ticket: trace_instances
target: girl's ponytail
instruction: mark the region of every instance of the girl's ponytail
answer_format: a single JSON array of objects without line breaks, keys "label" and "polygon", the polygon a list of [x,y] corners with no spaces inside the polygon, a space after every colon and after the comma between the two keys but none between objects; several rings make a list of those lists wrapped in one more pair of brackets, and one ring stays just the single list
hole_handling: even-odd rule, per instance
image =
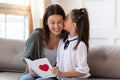
[{"label": "girl's ponytail", "polygon": [[78,41],[75,47],[73,48],[76,49],[80,41],[83,41],[86,45],[88,49],[89,47],[89,20],[88,13],[86,9],[87,8],[82,8],[80,9],[73,9],[71,12],[72,21],[76,23],[77,25],[76,34],[77,32],[78,37]]}]

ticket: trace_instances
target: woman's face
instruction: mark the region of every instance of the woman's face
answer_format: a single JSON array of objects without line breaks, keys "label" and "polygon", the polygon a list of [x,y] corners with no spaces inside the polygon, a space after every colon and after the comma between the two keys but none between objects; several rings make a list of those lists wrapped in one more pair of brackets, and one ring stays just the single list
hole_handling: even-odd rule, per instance
[{"label": "woman's face", "polygon": [[60,15],[55,15],[57,14],[49,16],[47,22],[50,32],[55,35],[59,35],[61,32],[62,31],[64,22],[63,21],[63,17]]}]

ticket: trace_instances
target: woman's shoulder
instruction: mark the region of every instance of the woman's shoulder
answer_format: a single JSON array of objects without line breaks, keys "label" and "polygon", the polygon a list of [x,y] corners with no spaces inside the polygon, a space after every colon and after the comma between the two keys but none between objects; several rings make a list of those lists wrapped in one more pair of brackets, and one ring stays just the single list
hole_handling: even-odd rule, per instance
[{"label": "woman's shoulder", "polygon": [[42,28],[36,28],[35,31],[42,31],[44,29]]},{"label": "woman's shoulder", "polygon": [[34,30],[30,35],[28,39],[29,40],[33,40],[34,39],[35,40],[40,37],[40,36],[42,32],[42,28],[38,28]]},{"label": "woman's shoulder", "polygon": [[39,36],[42,32],[42,28],[38,28],[34,30],[31,34],[31,36]]},{"label": "woman's shoulder", "polygon": [[43,29],[41,28],[36,28],[33,32],[33,34],[40,34],[41,33]]}]

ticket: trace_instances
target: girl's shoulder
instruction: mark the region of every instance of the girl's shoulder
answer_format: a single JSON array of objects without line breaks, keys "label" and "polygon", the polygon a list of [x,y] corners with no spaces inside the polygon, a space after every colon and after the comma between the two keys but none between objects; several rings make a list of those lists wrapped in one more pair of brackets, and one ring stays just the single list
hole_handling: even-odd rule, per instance
[{"label": "girl's shoulder", "polygon": [[64,39],[60,39],[59,43],[63,43],[64,41]]},{"label": "girl's shoulder", "polygon": [[60,39],[59,41],[59,45],[65,44],[64,43],[63,39]]},{"label": "girl's shoulder", "polygon": [[83,47],[87,48],[86,44],[84,43],[86,42],[80,41],[79,45],[77,46],[82,47]]}]

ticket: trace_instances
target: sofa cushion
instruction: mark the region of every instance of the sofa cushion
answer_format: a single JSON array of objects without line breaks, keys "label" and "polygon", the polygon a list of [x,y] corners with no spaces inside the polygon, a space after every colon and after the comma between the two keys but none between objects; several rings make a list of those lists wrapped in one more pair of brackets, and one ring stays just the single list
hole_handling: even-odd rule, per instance
[{"label": "sofa cushion", "polygon": [[7,39],[0,38],[0,71],[12,71],[23,72],[25,68],[25,64],[22,62],[21,58],[23,54],[25,47],[25,41],[21,40],[17,40]]},{"label": "sofa cushion", "polygon": [[107,78],[90,78],[87,80],[115,80],[117,79]]},{"label": "sofa cushion", "polygon": [[0,80],[19,80],[19,77],[23,74],[21,73],[8,72],[0,72]]},{"label": "sofa cushion", "polygon": [[111,78],[115,78],[113,79],[118,78],[120,79],[120,46],[110,45],[105,45],[103,46],[98,46],[90,47],[90,50],[88,54],[88,63],[90,68],[90,72],[93,77],[98,77]]}]

